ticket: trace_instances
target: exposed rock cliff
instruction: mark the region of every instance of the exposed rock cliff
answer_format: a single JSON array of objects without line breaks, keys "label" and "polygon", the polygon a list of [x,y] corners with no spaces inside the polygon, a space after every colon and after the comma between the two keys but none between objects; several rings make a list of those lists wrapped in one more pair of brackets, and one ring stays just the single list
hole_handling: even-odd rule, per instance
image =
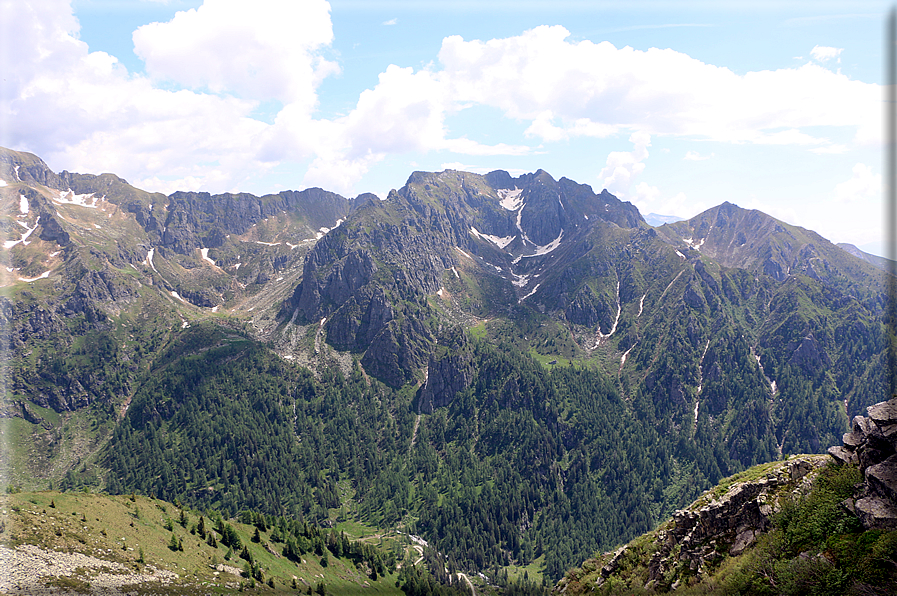
[{"label": "exposed rock cliff", "polygon": [[864,482],[855,493],[855,498],[845,502],[844,506],[857,514],[865,529],[897,529],[897,398],[868,407],[868,417],[858,416],[853,419],[851,432],[844,433],[843,446],[831,446],[827,452],[839,462],[858,465],[865,478]]},{"label": "exposed rock cliff", "polygon": [[[701,576],[709,566],[717,564],[727,555],[739,555],[754,543],[759,535],[769,529],[771,516],[780,509],[782,500],[808,491],[816,472],[829,458],[821,455],[804,455],[752,469],[728,480],[705,494],[686,509],[677,511],[672,519],[655,532],[618,549],[600,571],[596,584],[598,588],[633,558],[649,556],[646,589],[675,590],[679,585],[664,585],[666,578],[684,576]],[[561,580],[555,591],[564,592],[565,580]]]},{"label": "exposed rock cliff", "polygon": [[427,368],[427,382],[422,386],[419,401],[419,410],[423,413],[431,413],[437,408],[447,406],[459,392],[467,388],[473,380],[475,371],[472,350],[462,331],[458,329],[447,341],[443,341],[443,346],[435,351],[430,356]]}]

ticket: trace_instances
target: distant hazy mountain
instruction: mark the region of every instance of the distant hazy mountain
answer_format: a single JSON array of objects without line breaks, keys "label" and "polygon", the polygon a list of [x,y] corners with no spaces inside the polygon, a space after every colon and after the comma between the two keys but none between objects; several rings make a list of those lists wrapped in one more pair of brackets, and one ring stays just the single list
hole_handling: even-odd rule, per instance
[{"label": "distant hazy mountain", "polygon": [[663,215],[654,213],[650,213],[644,217],[647,224],[653,227],[657,227],[669,223],[674,223],[685,219],[674,215]]},{"label": "distant hazy mountain", "polygon": [[893,262],[886,258],[871,254],[863,251],[854,245],[847,243],[839,243],[836,245],[852,255],[865,261],[885,271],[893,271],[893,269],[889,269],[889,266],[893,266]]}]

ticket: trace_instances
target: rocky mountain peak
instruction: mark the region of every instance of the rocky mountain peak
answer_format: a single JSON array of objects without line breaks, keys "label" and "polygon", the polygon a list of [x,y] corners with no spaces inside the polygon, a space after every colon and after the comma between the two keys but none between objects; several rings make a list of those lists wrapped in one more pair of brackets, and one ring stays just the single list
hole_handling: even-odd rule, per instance
[{"label": "rocky mountain peak", "polygon": [[68,188],[56,173],[52,171],[42,159],[30,153],[15,151],[0,147],[0,178],[7,184],[17,183],[32,184],[39,184],[52,189],[63,190]]}]

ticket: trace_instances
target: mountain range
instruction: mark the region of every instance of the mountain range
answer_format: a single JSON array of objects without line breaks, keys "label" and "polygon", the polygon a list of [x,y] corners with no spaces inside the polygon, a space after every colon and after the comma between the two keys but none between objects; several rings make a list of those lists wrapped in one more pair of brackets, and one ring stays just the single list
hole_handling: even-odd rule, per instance
[{"label": "mountain range", "polygon": [[417,172],[384,199],[367,193],[350,199],[318,188],[267,195],[145,192],[112,174],[54,173],[34,154],[1,149],[0,194],[4,240],[0,318],[8,365],[1,413],[11,449],[6,463],[12,488],[91,488],[122,494],[135,492],[236,513],[244,508],[324,522],[349,519],[420,534],[448,558],[446,567],[489,573],[526,568],[555,580],[593,554],[644,533],[725,476],[796,453],[818,453],[838,442],[850,419],[885,396],[887,354],[885,265],[755,210],[724,203],[690,219],[652,227],[631,203],[541,170],[527,175]]}]

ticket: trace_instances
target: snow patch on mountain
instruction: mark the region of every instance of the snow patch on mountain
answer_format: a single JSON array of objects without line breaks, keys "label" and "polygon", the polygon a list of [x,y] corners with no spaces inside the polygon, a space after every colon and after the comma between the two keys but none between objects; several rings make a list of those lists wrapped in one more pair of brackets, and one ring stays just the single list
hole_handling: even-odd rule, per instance
[{"label": "snow patch on mountain", "polygon": [[537,246],[534,254],[522,255],[524,257],[532,257],[544,255],[549,253],[553,251],[559,247],[562,239],[564,235],[564,230],[562,229],[559,234],[557,238],[547,245],[541,246]]},{"label": "snow patch on mountain", "polygon": [[76,205],[95,209],[99,207],[98,203],[99,199],[92,193],[77,195],[71,189],[63,191],[57,191],[52,198],[53,201],[60,204]]},{"label": "snow patch on mountain", "polygon": [[632,350],[635,346],[636,345],[632,345],[621,357],[620,370],[624,366],[628,356]]},{"label": "snow patch on mountain", "polygon": [[607,334],[602,333],[600,327],[600,322],[596,329],[596,341],[594,345],[591,349],[593,350],[598,348],[601,342],[611,337],[617,329],[620,318],[622,307],[620,297],[620,282],[618,277],[616,287],[616,299],[617,311],[615,319],[611,329]]},{"label": "snow patch on mountain", "polygon": [[528,283],[530,276],[529,274],[525,275],[517,275],[512,273],[513,278],[512,284],[517,287],[521,288],[525,287]]},{"label": "snow patch on mountain", "polygon": [[204,248],[200,249],[202,259],[207,262],[211,264],[212,266],[216,266],[214,261],[208,257],[208,253],[209,249],[207,248]]},{"label": "snow patch on mountain", "polygon": [[532,291],[531,291],[526,295],[519,299],[518,302],[519,303],[533,295],[538,289],[540,287],[541,283],[539,283],[534,287]]},{"label": "snow patch on mountain", "polygon": [[488,241],[503,249],[507,247],[516,237],[515,236],[499,237],[479,232],[474,226],[470,228],[471,233],[480,238]]},{"label": "snow patch on mountain", "polygon": [[29,244],[28,239],[30,236],[38,226],[40,219],[39,215],[36,221],[34,227],[28,229],[27,225],[20,221],[18,223],[27,229],[22,235],[22,237],[18,240],[9,240],[4,242],[4,249],[9,249],[15,246],[20,243],[26,246]]},{"label": "snow patch on mountain", "polygon": [[511,211],[516,211],[524,203],[521,197],[522,189],[519,189],[515,186],[514,190],[506,189],[498,189],[497,191],[500,201],[500,205],[505,209]]},{"label": "snow patch on mountain", "polygon": [[693,249],[700,250],[701,246],[705,243],[706,237],[697,242],[691,237],[683,238],[683,241],[687,244]]},{"label": "snow patch on mountain", "polygon": [[20,281],[27,282],[32,282],[49,277],[51,271],[48,270],[43,273],[39,276],[32,278],[26,278],[18,277],[19,282]]},{"label": "snow patch on mountain", "polygon": [[5,180],[1,179],[0,180],[0,187],[4,187],[9,185],[7,183]]},{"label": "snow patch on mountain", "polygon": [[155,271],[158,273],[153,263],[153,258],[155,249],[153,248],[148,251],[147,257],[143,263],[149,266]]},{"label": "snow patch on mountain", "polygon": [[337,228],[345,221],[341,218],[336,220],[336,222],[332,228],[325,227],[321,227],[316,234],[317,239],[319,239],[332,230]]},{"label": "snow patch on mountain", "polygon": [[528,242],[531,244],[535,244],[528,237],[522,227],[521,220],[522,222],[522,213],[523,209],[522,206],[517,213],[516,222],[516,226],[520,233],[522,239],[524,243]]}]

